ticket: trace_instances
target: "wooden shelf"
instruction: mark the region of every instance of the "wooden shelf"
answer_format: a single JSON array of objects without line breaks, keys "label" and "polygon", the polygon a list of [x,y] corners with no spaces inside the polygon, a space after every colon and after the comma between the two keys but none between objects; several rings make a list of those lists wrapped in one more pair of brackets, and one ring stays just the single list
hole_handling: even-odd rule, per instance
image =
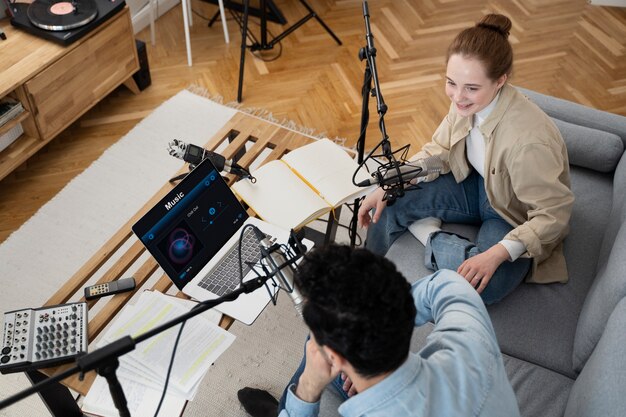
[{"label": "wooden shelf", "polygon": [[1,136],[23,121],[30,116],[29,112],[24,110],[16,117],[0,127],[0,136]]},{"label": "wooden shelf", "polygon": [[0,136],[21,123],[24,133],[8,147],[0,152],[0,181],[40,149],[117,87],[132,80],[132,76],[140,67],[131,22],[129,9],[127,5],[119,12],[107,19],[85,36],[68,46],[62,46],[13,28],[9,25],[2,25],[7,32],[7,40],[0,42],[0,97],[10,96],[21,102],[25,111],[0,128]]},{"label": "wooden shelf", "polygon": [[24,134],[15,141],[0,153],[0,180],[7,176],[12,171],[34,154],[45,145],[45,142]]}]

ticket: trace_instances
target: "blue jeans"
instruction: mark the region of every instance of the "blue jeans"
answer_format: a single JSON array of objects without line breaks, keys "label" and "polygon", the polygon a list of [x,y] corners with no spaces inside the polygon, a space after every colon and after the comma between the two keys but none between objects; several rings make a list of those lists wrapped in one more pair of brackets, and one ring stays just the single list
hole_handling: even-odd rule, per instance
[{"label": "blue jeans", "polygon": [[[467,259],[483,252],[499,242],[513,227],[500,217],[490,204],[485,191],[484,181],[481,175],[474,171],[463,182],[457,183],[452,174],[442,175],[432,182],[418,184],[419,189],[409,191],[393,205],[384,210],[378,222],[369,226],[366,247],[373,252],[384,255],[396,239],[407,230],[408,226],[416,220],[427,217],[436,217],[447,223],[457,223],[475,225],[480,227],[475,243],[455,234],[442,231],[431,234],[426,249],[425,265],[432,270],[445,269],[456,270]],[[485,304],[491,304],[499,301],[516,288],[530,270],[532,260],[528,258],[519,258],[513,262],[504,261],[495,272],[481,296]]]},{"label": "blue jeans", "polygon": [[[307,336],[305,344],[303,358],[300,364],[289,382],[284,390],[282,395],[279,401],[278,412],[279,414],[285,408],[287,395],[287,391],[292,384],[296,384],[297,385],[306,365],[306,344],[311,336]],[[331,382],[331,386],[336,389],[340,396],[345,400],[349,398],[347,394],[343,389],[343,381],[340,375],[335,379]]]}]

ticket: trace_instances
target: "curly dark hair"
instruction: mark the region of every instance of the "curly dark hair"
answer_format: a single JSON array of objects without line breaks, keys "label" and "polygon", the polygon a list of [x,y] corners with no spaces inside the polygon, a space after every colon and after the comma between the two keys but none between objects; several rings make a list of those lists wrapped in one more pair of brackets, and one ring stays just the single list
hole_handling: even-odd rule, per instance
[{"label": "curly dark hair", "polygon": [[372,377],[397,369],[407,358],[416,312],[409,284],[392,262],[365,249],[356,249],[334,244],[312,250],[304,258],[295,277],[295,284],[304,297],[303,317],[318,343],[329,347],[343,356],[359,374],[365,377]]}]

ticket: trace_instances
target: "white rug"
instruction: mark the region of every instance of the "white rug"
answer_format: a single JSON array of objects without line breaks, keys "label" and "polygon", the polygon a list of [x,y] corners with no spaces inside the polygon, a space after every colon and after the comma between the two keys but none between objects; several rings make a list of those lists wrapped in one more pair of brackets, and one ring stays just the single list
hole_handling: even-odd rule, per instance
[{"label": "white rug", "polygon": [[[0,312],[41,305],[114,233],[182,166],[182,162],[171,157],[166,150],[167,142],[174,138],[197,144],[204,144],[238,111],[187,91],[182,91],[164,103],[109,149],[83,173],[77,177],[0,246],[0,276],[2,287],[0,294]],[[235,323],[231,329],[238,339],[210,370],[195,400],[188,405],[183,416],[246,416],[236,399],[236,390],[247,385],[261,387],[279,395],[300,360],[306,329],[297,317],[288,297],[281,296],[278,307],[269,306],[251,327]],[[1,417],[50,415],[37,397],[31,397],[0,412]],[[29,385],[21,374],[0,375],[0,398],[4,398]]]}]

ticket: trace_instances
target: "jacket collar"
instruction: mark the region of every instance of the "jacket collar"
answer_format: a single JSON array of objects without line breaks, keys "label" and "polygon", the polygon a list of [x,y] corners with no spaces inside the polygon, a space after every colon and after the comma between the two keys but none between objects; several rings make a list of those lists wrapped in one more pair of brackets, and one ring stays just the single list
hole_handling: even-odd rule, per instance
[{"label": "jacket collar", "polygon": [[481,132],[486,140],[491,137],[493,132],[500,122],[506,113],[512,102],[517,90],[507,83],[502,88],[496,105],[489,115],[483,122],[480,127]]},{"label": "jacket collar", "polygon": [[[518,90],[507,83],[501,89],[498,100],[495,107],[481,125],[480,129],[487,141],[491,136],[493,132],[504,116]],[[466,138],[472,128],[472,121],[473,117],[459,117],[452,103],[449,115],[452,119],[451,146]]]}]

